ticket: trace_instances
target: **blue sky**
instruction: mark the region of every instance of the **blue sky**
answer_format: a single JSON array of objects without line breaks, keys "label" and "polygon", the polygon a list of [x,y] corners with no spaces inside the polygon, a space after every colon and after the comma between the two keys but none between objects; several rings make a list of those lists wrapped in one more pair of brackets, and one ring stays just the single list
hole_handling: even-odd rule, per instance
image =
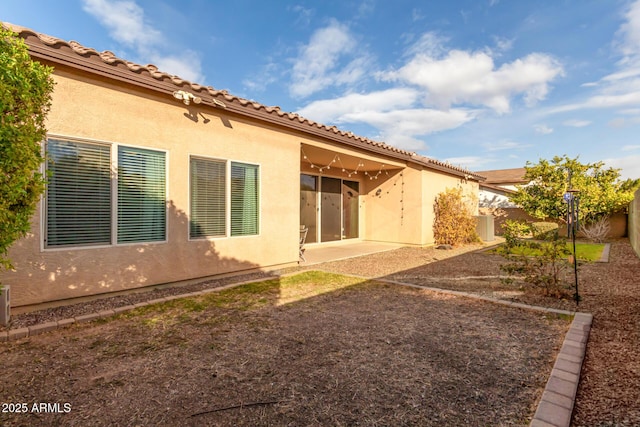
[{"label": "blue sky", "polygon": [[274,105],[330,125],[476,171],[516,167],[556,155],[580,156],[581,162],[603,161],[622,170],[623,178],[640,178],[640,0],[429,0],[287,1],[141,0],[1,0],[0,19],[102,51],[109,50],[124,59],[143,64],[153,63],[164,71],[268,105]]}]

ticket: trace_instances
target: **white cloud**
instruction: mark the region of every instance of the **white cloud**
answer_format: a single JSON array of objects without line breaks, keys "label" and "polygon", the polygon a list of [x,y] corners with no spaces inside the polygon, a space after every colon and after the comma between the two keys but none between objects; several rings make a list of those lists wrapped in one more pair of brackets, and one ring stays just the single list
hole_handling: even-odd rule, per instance
[{"label": "white cloud", "polygon": [[622,151],[629,151],[640,150],[640,145],[626,145],[621,148]]},{"label": "white cloud", "polygon": [[591,121],[586,120],[570,119],[572,120],[567,120],[562,123],[564,126],[573,127],[580,128],[578,127],[583,127],[587,126],[591,124]]},{"label": "white cloud", "polygon": [[620,44],[620,47],[623,54],[628,57],[633,57],[640,54],[640,1],[636,1],[631,4],[625,15],[626,21],[620,28],[619,32],[622,37]]},{"label": "white cloud", "polygon": [[640,105],[640,91],[635,92],[618,94],[616,95],[599,95],[593,96],[582,102],[560,106],[550,110],[552,113],[557,112],[565,112],[583,109],[596,109],[619,108],[632,107]]},{"label": "white cloud", "polygon": [[505,140],[507,141],[503,141],[492,143],[486,143],[482,145],[488,151],[498,151],[509,150],[520,149],[524,148],[529,147],[529,145],[523,144],[517,142],[511,141]]},{"label": "white cloud", "polygon": [[404,52],[403,56],[410,58],[420,54],[434,57],[438,57],[446,53],[445,45],[448,40],[447,38],[442,36],[435,32],[427,32],[422,34],[418,40],[410,45]]},{"label": "white cloud", "polygon": [[[305,97],[322,90],[333,85],[342,85],[354,83],[361,79],[366,72],[369,60],[367,56],[355,51],[357,44],[355,39],[350,32],[347,26],[333,20],[329,25],[316,31],[312,36],[308,44],[301,47],[299,55],[295,60],[292,71],[292,83],[289,89],[293,97]],[[345,65],[341,67],[341,59],[354,53],[356,57]]]},{"label": "white cloud", "polygon": [[399,148],[418,151],[426,149],[426,144],[419,137],[442,131],[456,128],[474,119],[476,112],[459,109],[452,109],[445,111],[424,108],[420,109],[414,109],[396,110],[384,112],[367,112],[346,114],[341,118],[344,122],[365,123],[380,130],[380,139]]},{"label": "white cloud", "polygon": [[162,41],[162,36],[160,32],[144,22],[144,10],[133,1],[83,0],[83,10],[97,18],[100,23],[108,29],[111,37],[115,40],[137,49],[146,46],[150,46]]},{"label": "white cloud", "polygon": [[191,82],[202,82],[204,78],[201,72],[202,69],[200,56],[197,52],[190,50],[186,50],[178,55],[164,55],[156,53],[151,55],[151,61],[157,66],[159,70],[176,75]]},{"label": "white cloud", "polygon": [[505,52],[512,49],[514,41],[515,40],[496,36],[494,36],[493,39],[495,43],[495,50],[499,53]]},{"label": "white cloud", "polygon": [[[393,81],[399,81],[418,86],[425,90],[425,101],[442,109],[461,104],[484,105],[501,114],[509,112],[511,99],[517,95],[522,95],[527,105],[532,105],[546,97],[549,82],[564,73],[560,64],[548,55],[534,53],[510,63],[505,63],[496,69],[493,59],[488,53],[451,50],[444,56],[433,56],[438,49],[431,44],[426,44],[429,50],[425,53],[418,53],[405,65],[399,69],[385,74],[386,78]],[[433,42],[433,37],[426,40]]]},{"label": "white cloud", "polygon": [[277,61],[271,60],[261,68],[252,73],[250,77],[243,79],[242,83],[244,87],[250,93],[262,92],[266,90],[268,86],[279,81],[279,76],[282,71],[282,66]]},{"label": "white cloud", "polygon": [[412,21],[415,22],[422,20],[426,17],[425,16],[420,10],[421,9],[414,8],[412,11],[411,15],[412,17]]},{"label": "white cloud", "polygon": [[417,99],[418,94],[415,90],[407,88],[398,88],[366,94],[350,94],[340,98],[314,101],[298,111],[301,115],[315,121],[323,123],[350,124],[365,124],[371,126],[380,132],[376,138],[398,147],[410,150],[425,149],[425,143],[417,137],[457,127],[475,118],[478,113],[472,110],[454,109],[443,111],[427,108],[418,108],[412,107]]},{"label": "white cloud", "polygon": [[619,113],[627,115],[636,115],[640,116],[640,108],[632,108],[628,109],[620,110]]},{"label": "white cloud", "polygon": [[340,121],[343,116],[350,113],[383,112],[409,107],[416,101],[418,93],[415,90],[407,88],[397,88],[363,94],[350,94],[340,98],[314,101],[298,111],[303,116],[318,122],[333,122]]},{"label": "white cloud", "polygon": [[482,169],[485,165],[493,163],[496,159],[483,156],[462,156],[460,157],[454,157],[448,158],[444,160],[452,165],[466,168],[470,170],[478,170]]},{"label": "white cloud", "polygon": [[309,25],[313,16],[315,13],[314,9],[309,8],[305,8],[300,5],[295,5],[295,6],[288,8],[299,15],[295,23],[305,26]]},{"label": "white cloud", "polygon": [[627,121],[623,118],[617,118],[612,120],[611,120],[606,124],[610,127],[619,129],[624,127],[627,126]]},{"label": "white cloud", "polygon": [[347,122],[357,122],[369,124],[382,130],[382,133],[389,138],[393,139],[396,134],[416,136],[426,135],[443,130],[455,128],[473,119],[474,115],[473,112],[460,109],[451,109],[447,111],[443,111],[431,109],[407,109],[405,110],[397,110],[382,112],[359,112],[349,113],[342,116],[341,120]]},{"label": "white cloud", "polygon": [[640,155],[635,155],[631,156],[626,156],[622,158],[615,158],[605,159],[604,162],[607,166],[621,169],[621,179],[636,179],[640,178]]},{"label": "white cloud", "polygon": [[189,81],[202,83],[204,79],[202,72],[201,60],[198,53],[188,49],[179,54],[168,54],[162,53],[162,49],[167,44],[161,32],[145,21],[144,11],[134,0],[82,0],[83,10],[96,18],[109,32],[111,38],[129,48],[135,49],[139,57],[140,62],[152,62],[162,71],[179,76]]},{"label": "white cloud", "polygon": [[[348,28],[333,20],[329,25],[315,32],[308,43],[301,48],[292,68],[293,83],[290,89],[293,96],[304,97],[333,86],[345,86],[347,94],[336,98],[312,101],[298,110],[301,115],[315,121],[330,124],[365,124],[377,129],[379,139],[405,149],[420,149],[426,147],[421,137],[437,132],[456,128],[475,119],[489,108],[501,114],[509,112],[513,98],[519,97],[529,106],[546,97],[550,81],[563,74],[562,66],[550,56],[536,53],[499,65],[495,64],[491,48],[476,52],[445,49],[446,39],[434,32],[424,33],[405,50],[403,57],[405,61],[400,67],[383,72],[371,68],[367,55],[356,55],[362,50]],[[356,82],[373,75],[382,84],[387,83],[390,88],[368,93],[355,93]],[[509,49],[510,40],[495,39],[501,49]]]},{"label": "white cloud", "polygon": [[372,14],[375,10],[375,1],[373,0],[363,0],[359,6],[358,7],[358,18],[361,18]]},{"label": "white cloud", "polygon": [[[633,108],[640,105],[640,0],[635,0],[628,8],[625,14],[625,20],[618,30],[616,44],[621,58],[617,63],[617,71],[605,76],[596,82],[585,83],[581,87],[594,88],[594,93],[583,101],[561,106],[551,110],[552,113],[572,111],[583,109],[602,109]],[[620,124],[614,121],[614,125]]]},{"label": "white cloud", "polygon": [[614,119],[613,119],[607,123],[609,127],[618,128],[622,128],[630,126],[634,126],[638,124],[640,124],[640,117],[627,118],[619,117]]},{"label": "white cloud", "polygon": [[553,129],[544,124],[537,124],[533,126],[536,133],[542,134],[544,135],[553,133]]}]

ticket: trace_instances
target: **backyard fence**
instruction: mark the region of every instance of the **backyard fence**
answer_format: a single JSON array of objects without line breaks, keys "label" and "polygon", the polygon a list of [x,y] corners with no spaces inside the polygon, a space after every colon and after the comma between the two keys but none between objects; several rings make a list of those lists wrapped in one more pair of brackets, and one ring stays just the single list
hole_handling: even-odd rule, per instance
[{"label": "backyard fence", "polygon": [[634,193],[634,199],[631,203],[629,208],[628,229],[628,233],[631,244],[635,251],[640,258],[640,189]]}]

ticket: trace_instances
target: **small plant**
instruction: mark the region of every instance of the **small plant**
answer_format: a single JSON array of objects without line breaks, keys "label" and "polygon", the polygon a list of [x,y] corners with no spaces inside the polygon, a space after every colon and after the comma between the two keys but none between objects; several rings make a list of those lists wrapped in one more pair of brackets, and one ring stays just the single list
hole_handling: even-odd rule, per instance
[{"label": "small plant", "polygon": [[[520,241],[518,245],[525,246],[540,254],[536,256],[516,255],[506,250],[502,255],[510,261],[499,268],[511,276],[515,275],[522,276],[522,280],[530,286],[525,286],[525,290],[539,292],[546,296],[550,296],[558,298],[565,298],[569,297],[570,284],[566,282],[565,277],[569,264],[567,260],[570,252],[567,248],[565,240],[559,237],[557,230],[553,232],[548,232],[543,241]],[[507,283],[513,283],[514,279],[510,277],[502,280]]]},{"label": "small plant", "polygon": [[552,237],[550,236],[553,232],[557,233],[559,227],[557,223],[549,222],[535,222],[531,224],[531,228],[533,236],[536,239],[544,240],[547,237]]},{"label": "small plant", "polygon": [[457,245],[477,242],[481,241],[476,231],[476,220],[473,214],[469,203],[465,201],[462,188],[450,188],[438,194],[434,206],[435,217],[434,224],[434,239],[437,244]]},{"label": "small plant", "polygon": [[530,224],[524,221],[520,220],[506,220],[503,226],[503,237],[505,238],[507,251],[514,247],[519,246],[523,243],[523,239],[531,235],[532,230]]},{"label": "small plant", "polygon": [[603,243],[608,235],[611,228],[608,216],[604,216],[594,221],[585,226],[583,226],[581,230],[582,234],[590,240],[596,243]]}]

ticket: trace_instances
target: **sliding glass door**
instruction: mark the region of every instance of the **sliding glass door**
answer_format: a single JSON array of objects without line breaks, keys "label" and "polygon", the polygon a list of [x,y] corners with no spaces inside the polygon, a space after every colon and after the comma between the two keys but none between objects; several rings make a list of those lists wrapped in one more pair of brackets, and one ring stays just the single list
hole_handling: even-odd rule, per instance
[{"label": "sliding glass door", "polygon": [[335,241],[359,237],[359,183],[355,181],[348,181],[337,178],[315,176],[302,174],[300,182],[300,221],[301,225],[308,227],[307,243]]},{"label": "sliding glass door", "polygon": [[343,207],[342,211],[343,217],[343,239],[358,238],[359,236],[359,183],[357,182],[344,180],[342,183],[342,195]]},{"label": "sliding glass door", "polygon": [[317,223],[318,201],[318,177],[309,175],[302,174],[300,181],[300,225],[308,228],[306,242],[311,243],[317,242]]},{"label": "sliding glass door", "polygon": [[342,233],[341,214],[341,180],[336,178],[322,177],[321,182],[321,203],[320,207],[321,217],[321,242],[341,240]]}]

